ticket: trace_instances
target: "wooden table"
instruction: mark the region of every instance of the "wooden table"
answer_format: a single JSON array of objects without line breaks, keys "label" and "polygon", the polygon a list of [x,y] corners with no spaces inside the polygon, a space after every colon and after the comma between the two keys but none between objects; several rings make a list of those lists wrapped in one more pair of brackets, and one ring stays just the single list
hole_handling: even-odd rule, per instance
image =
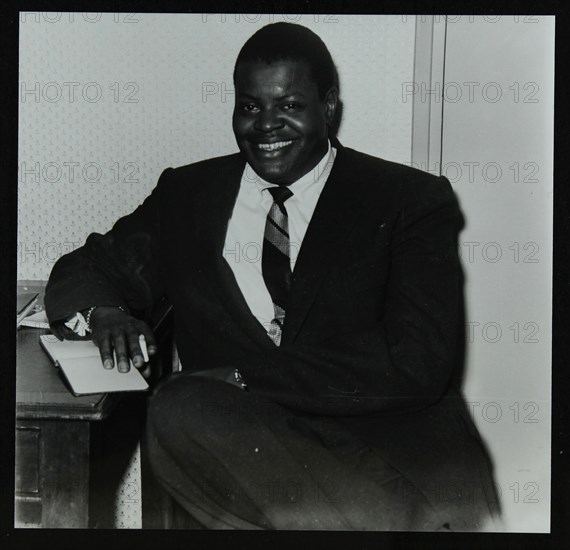
[{"label": "wooden table", "polygon": [[[19,327],[17,338],[16,413],[16,461],[15,514],[16,526],[57,528],[62,527],[84,528],[89,527],[90,475],[90,458],[92,423],[101,421],[108,417],[120,398],[120,394],[100,394],[88,396],[73,396],[64,383],[56,368],[39,345],[39,336],[50,332],[42,329]],[[19,284],[19,289],[40,292],[40,304],[42,303],[44,284],[40,282]]]}]

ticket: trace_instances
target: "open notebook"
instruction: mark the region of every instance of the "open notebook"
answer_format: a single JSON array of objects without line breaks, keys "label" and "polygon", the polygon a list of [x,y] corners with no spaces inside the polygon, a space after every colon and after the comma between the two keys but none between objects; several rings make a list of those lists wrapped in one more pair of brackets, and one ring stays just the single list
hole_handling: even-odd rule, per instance
[{"label": "open notebook", "polygon": [[59,366],[69,384],[74,395],[82,395],[115,392],[144,391],[148,389],[148,384],[138,370],[132,364],[129,373],[120,373],[116,366],[112,369],[105,369],[102,365],[98,348],[90,340],[82,341],[59,341],[54,335],[42,335],[39,342],[55,364]]}]

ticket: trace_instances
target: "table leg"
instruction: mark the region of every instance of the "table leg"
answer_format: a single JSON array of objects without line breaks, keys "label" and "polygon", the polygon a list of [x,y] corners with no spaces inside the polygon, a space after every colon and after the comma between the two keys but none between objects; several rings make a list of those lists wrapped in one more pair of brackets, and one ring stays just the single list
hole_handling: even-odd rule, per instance
[{"label": "table leg", "polygon": [[[89,517],[89,447],[90,427],[87,421],[41,420],[19,422],[17,429],[16,450],[17,454],[16,491],[16,523],[25,526],[31,518],[19,517],[33,503],[36,511],[34,521],[39,521],[37,527],[52,528],[87,528]],[[35,484],[37,489],[31,490]]]}]

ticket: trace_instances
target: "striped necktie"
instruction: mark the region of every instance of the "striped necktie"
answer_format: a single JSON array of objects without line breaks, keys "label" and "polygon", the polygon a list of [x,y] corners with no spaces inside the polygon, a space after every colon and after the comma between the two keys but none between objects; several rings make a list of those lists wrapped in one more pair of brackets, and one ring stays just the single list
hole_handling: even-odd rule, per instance
[{"label": "striped necktie", "polygon": [[274,311],[274,318],[271,322],[269,330],[269,336],[278,347],[280,345],[281,337],[291,282],[292,274],[290,260],[290,244],[288,226],[288,213],[283,203],[293,195],[291,190],[285,186],[267,188],[271,194],[274,201],[267,216],[265,228],[262,258],[262,270],[264,281],[273,301]]}]

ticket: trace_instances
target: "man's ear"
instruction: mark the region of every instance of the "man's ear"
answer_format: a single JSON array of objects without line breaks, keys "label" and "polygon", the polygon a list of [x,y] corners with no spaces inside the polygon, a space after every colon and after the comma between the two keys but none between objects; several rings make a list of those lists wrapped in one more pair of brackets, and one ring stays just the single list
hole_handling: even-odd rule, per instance
[{"label": "man's ear", "polygon": [[335,85],[328,90],[325,96],[324,102],[325,104],[325,112],[327,125],[331,125],[333,122],[337,108],[339,99],[338,98],[338,90]]}]

